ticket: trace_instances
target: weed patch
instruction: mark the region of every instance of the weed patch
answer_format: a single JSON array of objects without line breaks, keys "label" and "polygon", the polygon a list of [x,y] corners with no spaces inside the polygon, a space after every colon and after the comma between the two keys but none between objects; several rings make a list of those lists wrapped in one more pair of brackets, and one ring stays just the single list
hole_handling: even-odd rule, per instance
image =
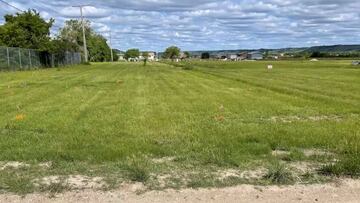
[{"label": "weed patch", "polygon": [[328,164],[322,167],[319,171],[321,174],[326,175],[345,176],[356,177],[360,177],[360,154],[356,153],[357,154],[351,154],[343,156],[338,162],[332,164]]},{"label": "weed patch", "polygon": [[267,173],[263,178],[273,184],[277,184],[279,185],[286,184],[290,184],[294,183],[294,178],[292,172],[288,169],[287,169],[285,165],[277,162],[270,166]]},{"label": "weed patch", "polygon": [[149,168],[150,162],[146,159],[139,157],[134,156],[132,157],[127,159],[126,165],[125,168],[126,169],[128,178],[132,181],[139,182],[143,182],[143,183],[150,179],[150,175]]}]

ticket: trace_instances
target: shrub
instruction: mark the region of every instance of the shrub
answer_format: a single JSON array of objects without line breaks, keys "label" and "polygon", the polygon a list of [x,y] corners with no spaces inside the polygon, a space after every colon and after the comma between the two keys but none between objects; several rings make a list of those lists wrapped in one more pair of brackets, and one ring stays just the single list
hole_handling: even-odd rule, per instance
[{"label": "shrub", "polygon": [[150,164],[142,158],[137,157],[133,156],[134,157],[129,158],[126,165],[126,169],[128,173],[128,177],[131,181],[142,182],[146,182],[150,177],[150,173],[147,167]]},{"label": "shrub", "polygon": [[268,171],[268,172],[263,178],[270,181],[271,183],[276,184],[290,184],[294,182],[294,178],[290,170],[287,169],[284,165],[277,162],[275,164],[271,165],[271,166]]}]

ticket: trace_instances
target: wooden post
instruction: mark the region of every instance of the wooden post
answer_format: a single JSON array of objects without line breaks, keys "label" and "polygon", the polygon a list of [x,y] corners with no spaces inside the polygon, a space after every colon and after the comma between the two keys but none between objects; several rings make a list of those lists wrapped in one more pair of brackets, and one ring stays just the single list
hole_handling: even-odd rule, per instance
[{"label": "wooden post", "polygon": [[31,50],[29,50],[29,67],[31,70],[32,66],[31,54]]},{"label": "wooden post", "polygon": [[7,46],[7,62],[9,70],[10,70],[11,66],[10,68],[10,58],[9,49]]},{"label": "wooden post", "polygon": [[20,69],[22,69],[22,65],[21,56],[21,49],[19,47],[18,51],[19,49],[19,59]]}]

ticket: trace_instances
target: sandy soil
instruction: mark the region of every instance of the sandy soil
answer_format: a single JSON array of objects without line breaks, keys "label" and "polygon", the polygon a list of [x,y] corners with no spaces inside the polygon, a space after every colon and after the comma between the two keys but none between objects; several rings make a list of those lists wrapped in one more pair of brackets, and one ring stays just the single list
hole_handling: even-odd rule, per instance
[{"label": "sandy soil", "polygon": [[333,202],[360,202],[360,180],[354,180],[346,179],[329,184],[319,185],[307,185],[309,186],[300,185],[281,187],[275,186],[263,187],[247,185],[242,185],[228,188],[200,189],[199,190],[187,189],[178,191],[174,190],[160,191],[152,191],[137,195],[136,191],[142,187],[138,184],[122,186],[119,190],[106,192],[88,190],[68,192],[63,194],[58,194],[54,199],[45,194],[33,194],[22,197],[16,195],[6,194],[0,195],[0,202],[75,202],[79,203],[96,202],[120,202],[135,203],[150,202],[154,203],[167,202],[210,202],[214,203],[233,202],[258,202],[279,203],[284,202],[288,203],[295,202],[324,202],[328,203]]}]

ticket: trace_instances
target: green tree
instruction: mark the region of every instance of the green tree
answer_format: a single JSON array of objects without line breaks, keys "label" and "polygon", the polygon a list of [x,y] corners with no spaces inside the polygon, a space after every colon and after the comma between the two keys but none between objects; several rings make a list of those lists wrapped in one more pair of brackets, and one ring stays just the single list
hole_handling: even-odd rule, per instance
[{"label": "green tree", "polygon": [[114,49],[112,50],[113,52],[113,59],[114,61],[118,61],[119,59],[118,50]]},{"label": "green tree", "polygon": [[5,21],[4,25],[0,26],[0,44],[11,47],[18,47],[25,48],[36,49],[44,51],[48,51],[51,46],[50,29],[54,23],[54,19],[50,19],[49,21],[44,20],[36,10],[29,10],[24,12],[13,15],[4,15]]},{"label": "green tree", "polygon": [[[62,51],[69,51],[80,52],[84,53],[84,45],[82,33],[82,22],[78,20],[70,20],[65,22],[65,26],[61,29],[57,40],[61,41],[60,45],[63,45],[59,48],[64,50]],[[110,61],[111,57],[111,50],[107,43],[107,40],[101,35],[95,33],[91,27],[91,23],[88,20],[84,21],[85,32],[87,43],[87,47],[89,56],[89,60],[93,62],[106,61]]]},{"label": "green tree", "polygon": [[209,59],[210,58],[210,54],[207,52],[201,54],[201,59]]},{"label": "green tree", "polygon": [[[65,26],[62,28],[61,27],[58,38],[60,40],[64,43],[63,49],[65,50],[78,52],[83,50],[84,45],[82,33],[82,22],[78,20],[69,20],[65,22]],[[85,33],[87,39],[91,34],[91,31],[90,22],[86,20],[85,22],[84,20]]]},{"label": "green tree", "polygon": [[171,59],[173,60],[179,57],[180,56],[180,52],[181,52],[180,48],[179,48],[175,46],[170,46],[172,47],[168,47],[165,51],[163,56],[165,57],[163,58]]},{"label": "green tree", "polygon": [[139,49],[130,49],[126,51],[124,57],[127,61],[129,58],[138,58],[140,56],[140,52]]},{"label": "green tree", "polygon": [[93,62],[99,62],[110,61],[111,59],[111,50],[107,43],[105,38],[101,35],[95,34],[92,33],[88,38],[88,46],[89,60]]},{"label": "green tree", "polygon": [[185,58],[190,58],[191,56],[190,52],[186,51],[184,53]]}]

